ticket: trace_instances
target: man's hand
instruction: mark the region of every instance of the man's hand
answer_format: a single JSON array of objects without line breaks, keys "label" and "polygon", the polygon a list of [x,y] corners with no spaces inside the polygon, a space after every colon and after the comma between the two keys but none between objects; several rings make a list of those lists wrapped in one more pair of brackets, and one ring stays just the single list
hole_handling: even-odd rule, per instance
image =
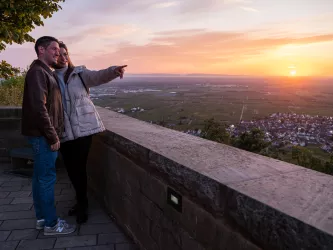
[{"label": "man's hand", "polygon": [[125,71],[125,69],[127,66],[128,65],[125,65],[117,67],[114,69],[114,71],[118,76],[120,76],[120,79],[122,79]]},{"label": "man's hand", "polygon": [[58,140],[55,144],[51,145],[51,150],[54,151],[58,151],[60,147],[60,143]]}]

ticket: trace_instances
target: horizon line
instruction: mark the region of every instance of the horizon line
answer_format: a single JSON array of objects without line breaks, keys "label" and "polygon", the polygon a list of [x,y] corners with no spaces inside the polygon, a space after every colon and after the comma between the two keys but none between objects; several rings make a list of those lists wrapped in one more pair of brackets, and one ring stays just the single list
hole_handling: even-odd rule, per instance
[{"label": "horizon line", "polygon": [[236,75],[230,74],[218,74],[200,73],[127,73],[126,76],[162,76],[160,75],[167,76],[208,76],[227,77],[242,77],[263,78],[282,77],[294,79],[303,78],[333,78],[333,74],[332,76],[321,76],[313,75],[315,76],[308,75],[310,76],[305,76],[299,75],[299,76],[279,75],[246,75],[234,74]]}]

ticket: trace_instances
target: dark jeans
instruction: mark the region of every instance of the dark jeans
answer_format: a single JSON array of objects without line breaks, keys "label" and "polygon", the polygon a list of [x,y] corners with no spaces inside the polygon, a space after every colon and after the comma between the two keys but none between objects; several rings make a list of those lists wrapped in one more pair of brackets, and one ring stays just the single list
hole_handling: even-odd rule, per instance
[{"label": "dark jeans", "polygon": [[56,214],[55,202],[54,193],[54,187],[56,180],[56,168],[55,164],[58,154],[58,152],[51,151],[50,145],[49,145],[44,137],[28,137],[29,143],[32,145],[34,161],[33,174],[32,186],[33,192],[33,200],[35,212],[38,220],[45,219],[45,226],[50,227],[54,226],[57,222],[58,218]]},{"label": "dark jeans", "polygon": [[87,177],[86,166],[89,152],[91,145],[92,140],[92,136],[87,136],[83,137],[77,139],[61,143],[60,149],[66,169],[67,169],[68,175],[72,183],[76,193],[77,203],[80,208],[88,208],[87,189]]}]

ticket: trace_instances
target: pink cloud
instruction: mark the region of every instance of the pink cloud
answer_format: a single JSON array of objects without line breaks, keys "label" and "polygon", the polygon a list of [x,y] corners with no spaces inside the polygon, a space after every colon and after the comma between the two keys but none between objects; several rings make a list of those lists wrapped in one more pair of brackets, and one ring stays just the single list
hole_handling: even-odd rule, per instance
[{"label": "pink cloud", "polygon": [[77,33],[76,34],[62,37],[58,37],[58,39],[69,45],[81,42],[82,41],[91,37],[102,39],[109,37],[117,37],[122,36],[135,31],[137,30],[136,28],[130,25],[100,25],[102,26],[93,27],[84,29]]}]

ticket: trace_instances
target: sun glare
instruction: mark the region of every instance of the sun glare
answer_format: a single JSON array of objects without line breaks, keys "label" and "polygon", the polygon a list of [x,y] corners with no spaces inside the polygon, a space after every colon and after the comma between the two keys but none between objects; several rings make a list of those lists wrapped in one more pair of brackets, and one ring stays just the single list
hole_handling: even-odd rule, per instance
[{"label": "sun glare", "polygon": [[296,72],[297,74],[296,70],[292,70],[289,72],[291,76],[296,76]]}]

